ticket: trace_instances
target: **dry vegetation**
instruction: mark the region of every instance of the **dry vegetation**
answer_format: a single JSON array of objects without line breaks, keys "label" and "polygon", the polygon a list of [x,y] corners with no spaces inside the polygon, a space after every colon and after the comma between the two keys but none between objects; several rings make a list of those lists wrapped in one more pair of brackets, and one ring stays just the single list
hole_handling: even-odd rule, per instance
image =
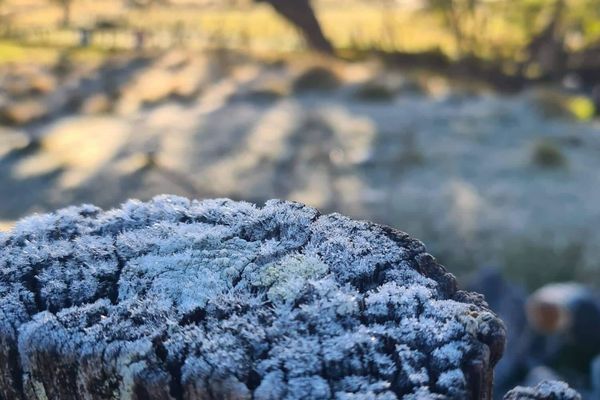
[{"label": "dry vegetation", "polygon": [[[152,33],[148,43],[153,47],[166,48],[179,43],[189,47],[213,48],[219,47],[252,49],[259,52],[296,51],[304,47],[296,31],[282,20],[266,5],[253,3],[248,0],[227,2],[188,1],[142,8],[127,7],[123,0],[76,0],[72,4],[70,29],[59,28],[62,16],[60,7],[45,0],[6,0],[0,12],[3,16],[4,34],[11,40],[0,42],[0,60],[4,61],[30,57],[29,51],[38,51],[39,46],[61,49],[76,46],[78,39],[77,28],[110,24],[111,29],[98,32],[93,43],[99,49],[129,49],[133,47],[132,30],[143,29]],[[549,1],[529,0],[480,2],[476,9],[461,13],[460,33],[464,43],[457,44],[455,28],[445,19],[444,6],[436,6],[434,0],[393,2],[339,1],[315,1],[317,13],[326,34],[338,49],[345,49],[345,53],[372,48],[386,51],[417,52],[438,52],[454,58],[466,47],[481,57],[517,60],[523,55],[518,54],[528,42],[533,34],[543,28],[549,17]],[[600,20],[596,18],[592,0],[569,0],[569,8],[564,18],[570,30],[566,45],[575,50],[595,42],[600,36]],[[27,55],[13,46],[15,40],[27,46]],[[48,55],[34,54],[45,60]]]}]

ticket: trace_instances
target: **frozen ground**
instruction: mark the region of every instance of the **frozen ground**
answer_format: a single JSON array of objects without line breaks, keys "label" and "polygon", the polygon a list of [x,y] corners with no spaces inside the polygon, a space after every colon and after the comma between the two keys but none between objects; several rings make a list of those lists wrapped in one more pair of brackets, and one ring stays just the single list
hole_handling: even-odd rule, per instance
[{"label": "frozen ground", "polygon": [[[0,128],[0,221],[11,221],[35,211],[44,211],[75,203],[88,202],[109,208],[129,198],[147,199],[161,192],[201,198],[221,196],[258,201],[274,198],[297,200],[327,211],[333,210],[397,227],[423,240],[450,270],[459,274],[487,264],[503,268],[509,275],[536,287],[541,282],[572,279],[600,284],[600,263],[597,256],[600,245],[600,125],[551,116],[540,105],[545,92],[534,91],[508,96],[453,88],[440,78],[420,83],[370,64],[329,66],[343,80],[339,87],[324,91],[298,91],[291,86],[303,67],[259,63],[241,58],[197,57],[171,53],[157,59],[121,62],[97,70],[69,72],[64,78],[49,77],[37,84],[34,96],[25,87],[9,88],[5,79],[0,102],[5,115],[17,103],[22,105],[18,126]],[[373,79],[386,89],[384,96],[355,94]],[[38,69],[30,75],[45,76]]]}]

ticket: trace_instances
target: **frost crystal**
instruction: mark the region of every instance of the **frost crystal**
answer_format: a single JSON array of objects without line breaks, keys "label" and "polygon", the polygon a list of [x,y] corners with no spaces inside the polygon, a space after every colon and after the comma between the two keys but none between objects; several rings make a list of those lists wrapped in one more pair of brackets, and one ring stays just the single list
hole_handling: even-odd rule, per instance
[{"label": "frost crystal", "polygon": [[563,382],[557,381],[543,381],[533,388],[518,386],[510,391],[505,395],[504,400],[581,400],[580,394]]},{"label": "frost crystal", "polygon": [[314,209],[292,202],[270,201],[263,207],[224,199],[195,201],[165,195],[146,203],[131,200],[119,209],[105,212],[93,206],[74,207],[21,220],[11,232],[0,237],[0,399],[127,399],[356,399],[489,398],[492,370],[504,348],[504,328],[478,295],[456,290],[456,280],[427,253],[422,244],[399,231],[335,214],[322,216]]}]

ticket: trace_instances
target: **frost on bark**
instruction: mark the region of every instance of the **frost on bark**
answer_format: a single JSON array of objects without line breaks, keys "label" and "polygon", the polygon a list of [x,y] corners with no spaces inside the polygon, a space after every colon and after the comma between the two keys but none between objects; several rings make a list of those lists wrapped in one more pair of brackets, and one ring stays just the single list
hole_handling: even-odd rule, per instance
[{"label": "frost on bark", "polygon": [[190,201],[165,195],[146,203],[130,201],[118,209],[105,212],[91,205],[64,209],[52,214],[34,216],[20,221],[10,233],[0,234],[0,399],[397,399],[490,398],[493,368],[503,352],[505,329],[479,295],[457,290],[455,278],[426,253],[423,244],[400,231],[366,222],[352,220],[337,214],[320,215],[316,210],[296,203],[272,201],[260,208],[248,203],[223,200]]},{"label": "frost on bark", "polygon": [[518,386],[510,391],[504,396],[504,400],[581,400],[581,396],[576,391],[569,387],[566,383],[558,381],[544,381],[534,387],[526,387]]}]

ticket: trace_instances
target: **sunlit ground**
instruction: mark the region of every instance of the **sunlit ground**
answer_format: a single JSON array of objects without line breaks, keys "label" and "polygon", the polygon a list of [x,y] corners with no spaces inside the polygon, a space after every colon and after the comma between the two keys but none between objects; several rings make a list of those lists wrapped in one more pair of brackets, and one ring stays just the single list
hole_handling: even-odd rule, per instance
[{"label": "sunlit ground", "polygon": [[337,211],[399,227],[422,239],[459,275],[490,263],[504,269],[510,276],[535,288],[546,281],[574,279],[598,282],[600,268],[596,258],[600,213],[595,205],[600,198],[599,166],[600,132],[590,112],[590,100],[546,87],[509,96],[496,94],[483,86],[450,81],[441,76],[392,70],[375,61],[349,63],[289,55],[276,62],[232,52],[207,53],[177,50],[150,57],[121,55],[100,65],[61,61],[59,75],[55,66],[12,66],[2,83],[2,143],[0,147],[0,221],[11,221],[28,214],[86,201],[110,208],[131,197],[147,199],[158,193],[173,193],[196,198],[224,196],[261,202],[275,197],[301,201],[328,211]]}]

